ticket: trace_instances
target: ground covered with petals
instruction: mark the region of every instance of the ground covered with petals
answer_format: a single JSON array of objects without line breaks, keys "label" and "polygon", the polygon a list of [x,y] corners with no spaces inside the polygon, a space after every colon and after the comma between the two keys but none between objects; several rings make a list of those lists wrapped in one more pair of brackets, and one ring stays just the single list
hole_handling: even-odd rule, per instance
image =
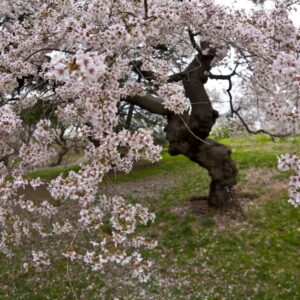
[{"label": "ground covered with petals", "polygon": [[[236,191],[239,202],[233,209],[223,212],[208,207],[203,199],[206,195],[209,178],[205,172],[182,156],[172,157],[163,152],[163,160],[153,165],[142,164],[136,167],[131,174],[108,175],[103,186],[107,193],[120,194],[134,204],[141,203],[156,214],[155,223],[138,229],[142,235],[158,242],[158,246],[152,251],[145,250],[143,255],[153,261],[152,273],[148,283],[139,283],[130,277],[125,269],[113,268],[106,270],[105,274],[84,270],[75,265],[67,264],[63,257],[53,265],[45,266],[40,270],[21,270],[21,262],[17,259],[9,264],[4,256],[0,256],[0,299],[7,299],[244,299],[296,299],[300,293],[299,273],[300,267],[299,255],[300,243],[300,210],[288,204],[289,173],[281,173],[277,168],[277,156],[283,153],[293,153],[300,154],[300,138],[279,139],[274,143],[263,135],[249,137],[223,139],[222,142],[230,146],[240,169],[238,186]],[[61,166],[56,168],[40,169],[28,175],[32,177],[40,176],[52,178],[65,167]],[[47,197],[42,186],[34,190],[28,190],[29,197]],[[87,237],[80,242],[84,248],[86,243],[90,241],[91,237]],[[66,166],[66,171],[72,169],[76,171],[78,166]],[[70,207],[67,213],[71,216],[76,207]],[[29,240],[27,247],[32,247]],[[25,249],[19,249],[20,253]]]}]

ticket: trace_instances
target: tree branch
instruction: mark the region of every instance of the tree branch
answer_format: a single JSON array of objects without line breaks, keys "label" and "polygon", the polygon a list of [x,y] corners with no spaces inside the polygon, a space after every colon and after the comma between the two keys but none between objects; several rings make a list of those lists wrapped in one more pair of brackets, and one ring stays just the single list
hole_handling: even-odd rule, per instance
[{"label": "tree branch", "polygon": [[192,45],[195,50],[197,50],[198,53],[201,53],[201,49],[197,43],[195,39],[195,36],[190,28],[188,30],[189,37]]},{"label": "tree branch", "polygon": [[141,108],[146,110],[152,113],[160,115],[167,115],[171,112],[165,108],[164,107],[162,103],[162,99],[159,98],[149,94],[145,95],[137,95],[123,99],[125,101],[129,103],[137,105]]},{"label": "tree branch", "polygon": [[144,0],[144,19],[146,20],[148,17],[148,4],[147,0]]},{"label": "tree branch", "polygon": [[[155,74],[153,71],[149,70],[142,70],[142,62],[140,61],[132,61],[130,64],[133,66],[132,69],[136,74],[145,80],[149,81],[149,82],[155,79]],[[170,83],[171,82],[177,82],[183,80],[186,76],[186,72],[181,72],[183,73],[176,73],[172,75],[170,75],[167,81]]]},{"label": "tree branch", "polygon": [[237,74],[236,72],[237,68],[240,64],[241,63],[236,63],[236,65],[234,69],[231,73],[226,75],[218,74],[212,74],[210,71],[208,76],[210,79],[223,80],[227,80],[231,79],[231,77]]},{"label": "tree branch", "polygon": [[233,115],[236,115],[248,133],[253,134],[258,134],[262,133],[267,135],[270,136],[273,142],[275,141],[275,138],[284,137],[286,137],[290,135],[291,134],[274,134],[270,132],[263,129],[253,130],[250,129],[250,128],[239,112],[239,109],[234,109],[233,102],[232,93],[231,95],[232,84],[231,75],[228,79],[229,85],[227,90],[226,90],[229,97],[230,108],[231,112],[231,117],[233,117]]}]

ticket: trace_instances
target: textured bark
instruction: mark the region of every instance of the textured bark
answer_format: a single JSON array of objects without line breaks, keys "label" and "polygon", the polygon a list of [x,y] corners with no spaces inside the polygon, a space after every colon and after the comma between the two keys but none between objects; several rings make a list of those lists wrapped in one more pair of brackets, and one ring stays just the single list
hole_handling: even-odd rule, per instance
[{"label": "textured bark", "polygon": [[220,207],[226,207],[230,206],[234,196],[234,186],[236,183],[237,170],[235,162],[231,159],[231,152],[226,146],[216,142],[207,138],[218,116],[218,112],[213,109],[209,98],[204,87],[210,70],[211,60],[215,57],[213,53],[206,55],[199,53],[185,70],[170,81],[177,81],[178,77],[182,81],[186,95],[190,101],[192,109],[190,114],[179,116],[165,109],[162,104],[162,100],[156,97],[150,95],[144,96],[134,96],[125,100],[137,105],[153,113],[167,115],[166,137],[169,142],[169,154],[174,155],[183,154],[199,165],[207,170],[212,180],[210,186],[208,201],[211,206]]},{"label": "textured bark", "polygon": [[[168,117],[168,124],[166,128],[167,138],[169,142],[169,154],[174,155],[183,154],[196,163],[208,170],[208,172],[212,180],[210,186],[208,201],[211,206],[220,207],[228,207],[231,205],[234,195],[234,187],[236,183],[237,168],[235,163],[231,158],[231,151],[226,146],[209,139],[205,139],[205,133],[203,129],[206,125],[202,126],[200,118],[199,120],[198,118],[199,128],[197,136],[201,134],[201,138],[206,140],[202,142],[193,136],[186,128],[181,119],[177,116],[173,115]],[[193,127],[195,134],[196,121],[192,120],[195,127]],[[189,127],[189,122],[186,123]]]},{"label": "textured bark", "polygon": [[208,200],[209,204],[216,207],[229,207],[233,198],[233,188],[236,183],[237,168],[235,163],[231,158],[231,152],[226,146],[216,142],[207,138],[218,116],[217,111],[213,110],[210,100],[206,92],[204,85],[206,81],[205,72],[209,66],[208,62],[203,59],[209,60],[209,57],[196,57],[185,72],[187,75],[183,82],[186,94],[191,103],[192,110],[190,115],[180,116],[172,114],[168,114],[168,124],[166,128],[166,135],[169,142],[169,151],[171,155],[183,154],[201,166],[208,170],[210,177],[212,178]]},{"label": "textured bark", "polygon": [[210,186],[210,190],[209,194],[208,201],[211,206],[220,207],[227,207],[231,205],[234,198],[234,192],[233,188],[236,183],[236,179],[237,171],[235,162],[231,158],[231,152],[226,146],[209,139],[207,139],[208,144],[203,143],[203,144],[198,146],[197,150],[190,153],[189,158],[193,161],[197,163],[201,166],[207,169],[212,180]]},{"label": "textured bark", "polygon": [[129,103],[137,105],[142,108],[152,113],[160,115],[166,115],[169,113],[167,109],[165,109],[162,103],[161,99],[152,95],[147,95],[139,96],[141,95],[137,95],[135,96],[126,98],[125,100]]},{"label": "textured bark", "polygon": [[128,129],[130,129],[131,125],[132,118],[133,114],[134,108],[135,105],[131,103],[128,111],[126,120],[125,124],[125,128]]}]

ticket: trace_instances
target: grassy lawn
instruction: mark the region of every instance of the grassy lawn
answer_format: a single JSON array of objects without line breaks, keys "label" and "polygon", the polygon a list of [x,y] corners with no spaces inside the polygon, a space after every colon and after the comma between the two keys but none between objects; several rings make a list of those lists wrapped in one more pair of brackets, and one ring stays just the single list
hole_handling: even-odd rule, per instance
[{"label": "grassy lawn", "polygon": [[[286,202],[288,198],[286,184],[288,175],[277,171],[277,156],[286,153],[300,153],[300,137],[286,140],[279,140],[275,143],[265,136],[236,137],[220,141],[231,147],[240,170],[239,177],[238,191],[246,218],[239,211],[222,213],[205,207],[194,209],[191,204],[196,197],[207,195],[209,182],[209,178],[206,172],[182,156],[172,157],[164,152],[162,161],[151,166],[140,166],[129,174],[111,174],[110,179],[115,185],[135,183],[146,184],[150,179],[157,178],[157,185],[160,189],[159,197],[150,193],[139,196],[128,193],[128,201],[142,202],[158,215],[155,224],[140,229],[146,235],[158,240],[158,247],[153,251],[144,253],[145,257],[150,257],[154,263],[152,278],[148,284],[126,283],[121,270],[112,270],[106,275],[82,272],[74,266],[71,270],[73,287],[79,299],[241,299],[299,299],[300,291],[300,210],[292,207]],[[21,274],[18,270],[20,263],[17,259],[9,263],[6,258],[0,256],[0,299],[76,299],[66,276],[66,267],[63,261],[48,270]],[[78,170],[78,165],[65,168],[60,167],[37,170],[27,176],[34,177],[53,178],[63,171]],[[243,196],[247,192],[249,196]]]}]

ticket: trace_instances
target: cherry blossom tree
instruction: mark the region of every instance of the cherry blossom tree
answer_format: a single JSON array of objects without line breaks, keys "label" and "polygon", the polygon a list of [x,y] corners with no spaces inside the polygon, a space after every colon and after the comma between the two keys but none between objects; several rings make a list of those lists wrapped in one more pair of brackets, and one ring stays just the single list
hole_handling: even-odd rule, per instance
[{"label": "cherry blossom tree", "polygon": [[[299,121],[299,109],[286,105],[286,97],[291,104],[299,97],[300,67],[299,53],[300,45],[300,32],[289,17],[292,10],[299,6],[299,0],[277,0],[269,10],[261,8],[249,12],[222,6],[210,0],[127,1],[79,0],[1,0],[0,7],[0,194],[1,199],[0,214],[1,231],[0,250],[11,257],[15,248],[37,236],[44,238],[53,237],[67,261],[78,261],[96,271],[103,270],[108,263],[130,266],[133,275],[143,282],[148,278],[146,271],[152,264],[141,257],[139,249],[155,247],[155,242],[138,235],[136,225],[154,221],[154,215],[144,207],[127,203],[121,196],[99,195],[98,188],[107,172],[130,172],[135,161],[143,158],[154,162],[160,158],[160,147],[154,145],[150,130],[140,129],[133,132],[119,128],[118,107],[125,102],[166,118],[167,124],[165,129],[171,155],[183,154],[202,167],[206,168],[212,178],[208,200],[210,205],[221,207],[229,205],[233,198],[237,172],[236,163],[230,158],[230,151],[226,146],[207,138],[219,114],[213,108],[205,87],[208,80],[225,80],[228,84],[227,90],[231,111],[243,122],[239,109],[234,106],[231,90],[234,76],[260,90],[264,105],[277,123],[292,124]],[[84,160],[78,173],[71,172],[66,176],[62,174],[49,182],[39,179],[28,179],[25,174],[38,167],[48,165],[58,156],[52,144],[59,138],[59,126],[70,129],[85,149]],[[32,249],[23,262],[26,269],[49,265],[56,256],[45,250]],[[32,201],[24,198],[23,191],[28,186],[34,189],[45,184],[52,200]],[[90,246],[80,253],[76,245],[78,236],[90,236]],[[36,110],[37,105],[42,105],[28,131],[28,117]],[[299,200],[299,163],[298,159],[298,179],[293,194]],[[225,74],[216,72],[218,66],[222,66]],[[109,234],[102,229],[109,224]]]}]

